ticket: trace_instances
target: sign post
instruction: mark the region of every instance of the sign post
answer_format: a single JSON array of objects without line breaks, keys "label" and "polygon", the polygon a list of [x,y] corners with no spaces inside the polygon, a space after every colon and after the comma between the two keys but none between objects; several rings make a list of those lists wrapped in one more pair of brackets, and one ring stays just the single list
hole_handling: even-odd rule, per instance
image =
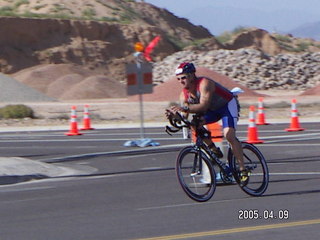
[{"label": "sign post", "polygon": [[142,147],[151,145],[154,146],[160,145],[158,143],[154,143],[151,139],[145,139],[144,126],[144,122],[143,99],[143,94],[148,93],[153,93],[152,71],[152,67],[151,63],[144,61],[144,57],[142,52],[137,52],[134,54],[136,61],[136,63],[127,64],[126,68],[127,78],[127,95],[139,95],[140,115],[140,135],[141,141],[128,141],[123,145],[128,146],[138,146]]}]

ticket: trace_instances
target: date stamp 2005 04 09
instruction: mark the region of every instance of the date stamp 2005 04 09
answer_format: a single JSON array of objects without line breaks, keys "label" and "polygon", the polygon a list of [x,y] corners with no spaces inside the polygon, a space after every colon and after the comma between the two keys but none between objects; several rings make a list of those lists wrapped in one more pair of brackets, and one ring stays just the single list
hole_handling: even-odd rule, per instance
[{"label": "date stamp 2005 04 09", "polygon": [[239,210],[238,213],[238,219],[241,220],[253,220],[262,219],[267,220],[274,219],[285,220],[289,219],[289,210],[261,210],[263,211],[256,209],[246,209],[244,210]]}]

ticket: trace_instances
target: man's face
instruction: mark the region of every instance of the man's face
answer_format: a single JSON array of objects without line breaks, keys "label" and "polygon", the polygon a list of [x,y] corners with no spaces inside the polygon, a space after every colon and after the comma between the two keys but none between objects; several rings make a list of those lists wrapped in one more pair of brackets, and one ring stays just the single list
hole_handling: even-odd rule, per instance
[{"label": "man's face", "polygon": [[190,85],[190,75],[188,74],[180,74],[176,76],[177,80],[182,84],[184,88],[189,89]]}]

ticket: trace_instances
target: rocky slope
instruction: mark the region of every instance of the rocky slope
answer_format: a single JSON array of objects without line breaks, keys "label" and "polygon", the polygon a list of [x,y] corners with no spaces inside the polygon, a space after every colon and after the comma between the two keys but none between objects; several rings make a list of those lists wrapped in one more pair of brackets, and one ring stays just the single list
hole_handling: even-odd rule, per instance
[{"label": "rocky slope", "polygon": [[238,50],[216,50],[205,52],[198,52],[182,51],[166,57],[163,61],[155,63],[154,72],[154,80],[158,82],[165,81],[171,77],[174,72],[175,67],[182,61],[192,61],[198,66],[209,68],[229,77],[235,81],[251,89],[260,90],[274,89],[295,90],[304,90],[315,86],[320,83],[320,52],[315,53],[293,54],[287,54],[283,53],[274,56],[268,55],[260,51],[252,49],[240,49]]}]

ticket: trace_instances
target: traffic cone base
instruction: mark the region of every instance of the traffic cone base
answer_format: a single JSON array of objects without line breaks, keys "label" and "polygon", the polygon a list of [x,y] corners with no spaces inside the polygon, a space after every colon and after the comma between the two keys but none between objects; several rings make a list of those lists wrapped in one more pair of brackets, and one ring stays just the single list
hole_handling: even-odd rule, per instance
[{"label": "traffic cone base", "polygon": [[284,130],[290,132],[299,131],[303,131],[306,129],[302,128],[288,128]]},{"label": "traffic cone base", "polygon": [[84,127],[79,129],[82,130],[93,130],[96,128],[88,127],[89,125],[84,124]]},{"label": "traffic cone base", "polygon": [[257,122],[256,125],[272,125],[270,123],[262,122]]},{"label": "traffic cone base", "polygon": [[253,128],[248,128],[248,140],[244,141],[245,142],[255,144],[264,143],[264,141],[259,139],[258,138],[257,134],[257,130]]},{"label": "traffic cone base", "polygon": [[82,135],[82,133],[76,132],[78,133],[72,132],[68,132],[70,133],[65,133],[66,136],[73,136],[78,135]]},{"label": "traffic cone base", "polygon": [[272,125],[269,123],[256,123],[256,125]]},{"label": "traffic cone base", "polygon": [[302,131],[306,129],[302,128],[301,128],[298,120],[297,117],[292,117],[290,127],[285,129],[285,131],[293,132],[294,131]]},{"label": "traffic cone base", "polygon": [[71,122],[70,125],[70,129],[68,133],[65,133],[65,135],[70,136],[81,135],[83,134],[78,131],[77,123],[75,122]]}]

